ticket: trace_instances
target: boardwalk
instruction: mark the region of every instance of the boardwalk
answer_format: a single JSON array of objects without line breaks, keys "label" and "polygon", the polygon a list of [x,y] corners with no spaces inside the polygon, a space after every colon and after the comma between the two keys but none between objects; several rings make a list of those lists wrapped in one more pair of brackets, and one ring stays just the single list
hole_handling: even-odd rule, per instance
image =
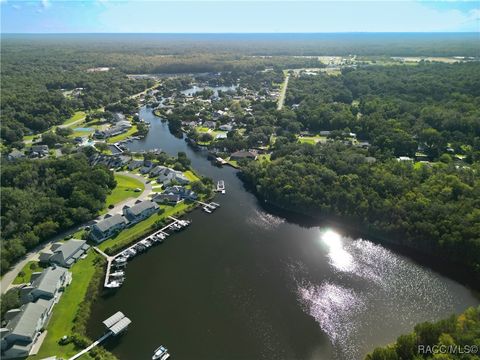
[{"label": "boardwalk", "polygon": [[73,356],[74,357],[69,358],[69,360],[74,360],[80,357],[85,354],[98,345],[114,333],[110,331],[104,335],[100,338],[94,342],[89,346]]}]

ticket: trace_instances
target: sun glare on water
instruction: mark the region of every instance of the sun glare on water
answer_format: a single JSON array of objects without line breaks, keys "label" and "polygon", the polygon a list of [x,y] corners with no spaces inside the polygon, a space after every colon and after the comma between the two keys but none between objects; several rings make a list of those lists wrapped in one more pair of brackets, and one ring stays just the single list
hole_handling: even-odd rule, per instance
[{"label": "sun glare on water", "polygon": [[328,256],[330,260],[330,264],[335,268],[340,271],[346,272],[353,271],[355,267],[354,261],[352,255],[347,251],[343,248],[342,238],[339,234],[334,231],[329,229],[322,234],[321,238],[324,244],[326,244],[328,248]]}]

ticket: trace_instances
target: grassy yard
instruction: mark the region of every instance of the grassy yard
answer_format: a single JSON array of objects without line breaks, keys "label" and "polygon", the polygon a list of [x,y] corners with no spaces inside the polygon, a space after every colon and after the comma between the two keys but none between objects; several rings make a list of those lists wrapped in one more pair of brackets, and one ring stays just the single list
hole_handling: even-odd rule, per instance
[{"label": "grassy yard", "polygon": [[[109,205],[113,204],[114,205],[120,202],[129,198],[136,198],[142,193],[144,189],[144,185],[141,181],[128,176],[119,174],[115,174],[115,178],[117,185],[112,191],[112,193],[107,196],[105,212],[107,211]],[[133,191],[137,188],[141,189],[140,193]]]},{"label": "grassy yard", "polygon": [[86,117],[86,113],[83,111],[77,111],[72,117],[66,120],[66,121],[62,124],[67,126],[73,123]]},{"label": "grassy yard", "polygon": [[327,140],[328,139],[324,136],[317,135],[315,136],[307,136],[299,137],[298,139],[300,143],[304,143],[315,144],[319,142],[326,142]]},{"label": "grassy yard", "polygon": [[[82,259],[76,264],[71,269],[73,279],[71,284],[67,287],[58,304],[54,306],[52,316],[47,327],[47,335],[38,354],[29,358],[34,359],[42,359],[54,355],[66,359],[78,352],[72,343],[62,346],[57,343],[63,335],[72,335],[72,324],[74,323],[77,310],[79,306],[83,301],[89,285],[95,271],[94,260],[98,255],[91,249],[86,259]],[[82,357],[82,359],[92,359],[88,354]]]},{"label": "grassy yard", "polygon": [[125,139],[130,136],[131,136],[137,132],[137,127],[138,126],[134,125],[126,132],[113,137],[107,139],[107,143],[115,143]]},{"label": "grassy yard", "polygon": [[168,216],[172,216],[180,212],[187,210],[192,205],[182,202],[174,206],[160,205],[160,208],[164,209],[164,212],[160,214],[155,214],[143,221],[137,224],[130,228],[124,230],[118,235],[105,241],[98,246],[101,250],[104,250],[115,245],[122,247],[126,246],[132,242],[142,237],[143,235],[152,230],[152,226],[156,221],[167,218]]},{"label": "grassy yard", "polygon": [[[29,261],[23,268],[21,271],[18,276],[14,279],[13,284],[21,284],[30,282],[30,278],[33,272],[39,272],[43,270],[39,265],[40,264],[36,261]],[[21,272],[24,272],[24,277],[20,276]]]},{"label": "grassy yard", "polygon": [[193,172],[189,170],[189,171],[184,172],[185,177],[191,181],[192,182],[200,180]]}]

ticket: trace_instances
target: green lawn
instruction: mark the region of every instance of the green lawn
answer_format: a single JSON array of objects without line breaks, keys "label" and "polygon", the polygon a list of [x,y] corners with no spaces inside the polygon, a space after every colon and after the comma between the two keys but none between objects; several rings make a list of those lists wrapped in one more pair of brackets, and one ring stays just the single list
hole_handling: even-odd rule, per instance
[{"label": "green lawn", "polygon": [[67,125],[67,126],[74,122],[86,117],[86,113],[83,111],[77,111],[72,117],[66,120],[63,124],[63,125]]},{"label": "green lawn", "polygon": [[104,250],[115,245],[116,246],[123,247],[140,238],[148,232],[152,230],[152,226],[156,221],[167,218],[168,216],[172,216],[180,212],[187,210],[193,204],[187,204],[184,202],[182,202],[174,206],[160,205],[160,208],[164,209],[164,213],[158,214],[158,213],[153,215],[147,219],[137,224],[130,228],[126,229],[119,233],[116,237],[108,239],[102,243],[97,247]]},{"label": "green lawn", "polygon": [[[108,210],[108,206],[112,204],[114,205],[120,202],[129,198],[136,198],[142,193],[144,189],[144,185],[141,181],[128,176],[119,174],[115,174],[114,177],[117,182],[117,186],[112,190],[112,193],[107,196],[105,212]],[[141,189],[140,193],[133,191],[137,188]]]},{"label": "green lawn", "polygon": [[191,181],[192,182],[200,180],[193,172],[189,170],[190,171],[185,171],[184,173],[185,177]]},{"label": "green lawn", "polygon": [[123,140],[137,132],[137,126],[133,124],[132,128],[131,128],[126,132],[113,137],[107,139],[107,143],[115,143],[119,141]]},{"label": "green lawn", "polygon": [[[86,259],[82,259],[76,264],[71,269],[73,279],[71,284],[67,287],[58,304],[54,306],[52,316],[47,327],[48,332],[39,352],[36,356],[29,357],[32,359],[41,359],[54,355],[66,359],[72,356],[79,351],[72,343],[62,346],[57,343],[63,335],[72,335],[71,329],[75,319],[75,315],[80,304],[84,299],[90,282],[95,272],[94,260],[98,255],[91,249]],[[89,355],[84,355],[81,359],[91,359]]]},{"label": "green lawn", "polygon": [[29,261],[23,268],[21,271],[25,274],[23,277],[19,275],[14,279],[13,284],[21,284],[30,282],[30,278],[33,272],[41,272],[43,269],[38,265],[40,264],[36,261]]},{"label": "green lawn", "polygon": [[315,144],[319,142],[326,142],[327,138],[324,136],[316,135],[314,136],[307,136],[299,137],[298,139],[300,143],[304,143]]}]

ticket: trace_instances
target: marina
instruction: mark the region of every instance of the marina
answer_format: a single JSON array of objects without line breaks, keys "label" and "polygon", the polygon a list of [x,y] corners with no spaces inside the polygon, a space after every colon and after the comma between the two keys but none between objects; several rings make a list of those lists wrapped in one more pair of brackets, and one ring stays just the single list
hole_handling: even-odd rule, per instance
[{"label": "marina", "polygon": [[121,287],[126,278],[125,271],[128,261],[132,259],[136,256],[146,251],[154,245],[163,243],[165,239],[169,236],[168,230],[180,231],[192,223],[188,220],[182,220],[169,216],[172,222],[148,236],[138,241],[132,245],[113,256],[109,256],[98,248],[94,247],[96,251],[107,259],[107,264],[104,283],[104,288],[113,289]]}]

